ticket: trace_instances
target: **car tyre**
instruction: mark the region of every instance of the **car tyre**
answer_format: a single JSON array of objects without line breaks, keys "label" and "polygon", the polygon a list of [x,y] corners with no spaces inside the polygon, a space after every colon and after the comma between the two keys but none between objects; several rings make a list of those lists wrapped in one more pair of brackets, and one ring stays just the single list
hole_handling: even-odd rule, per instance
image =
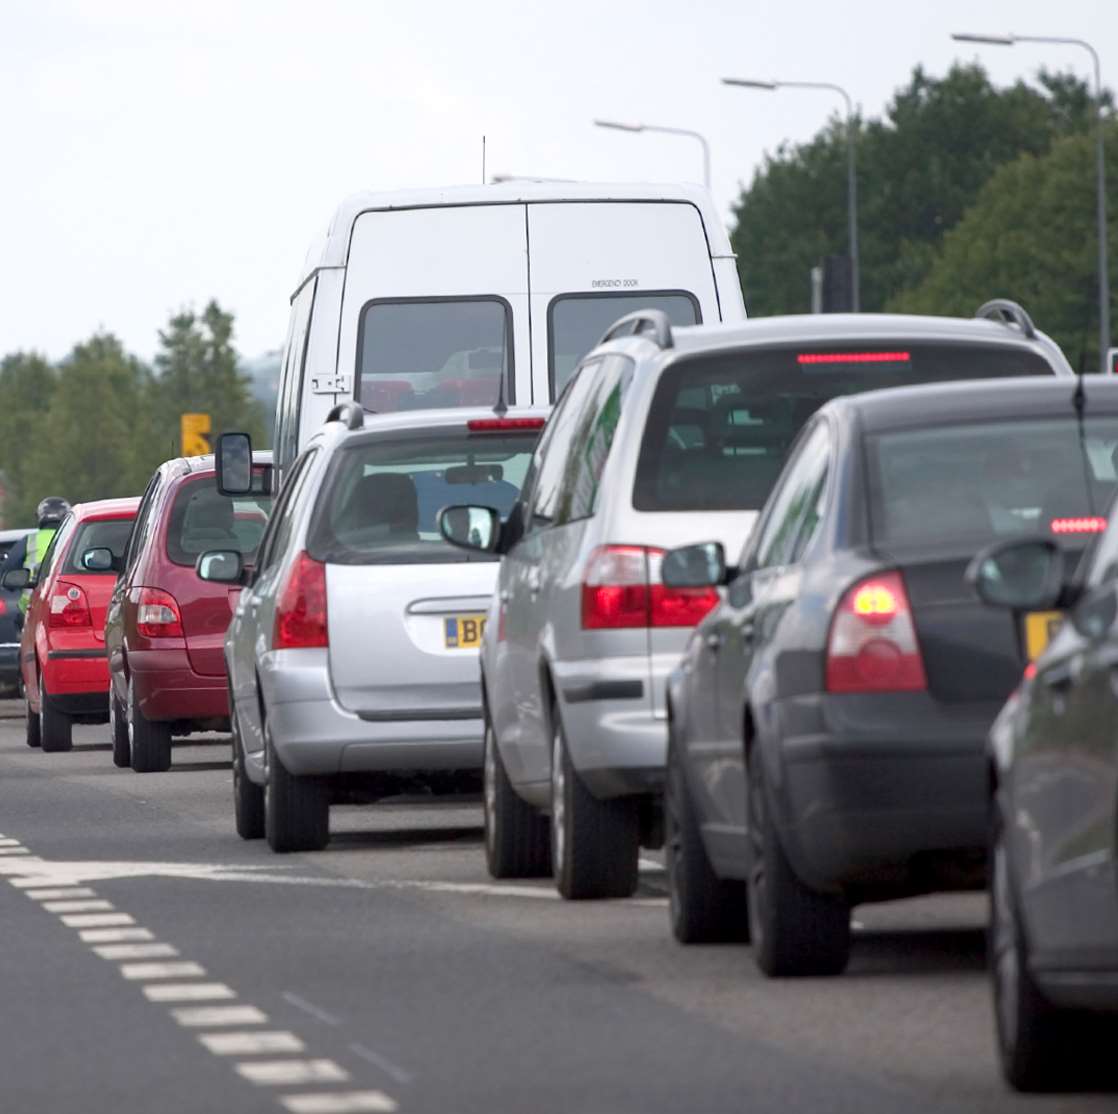
[{"label": "car tyre", "polygon": [[230,693],[230,720],[232,739],[232,760],[235,825],[237,833],[244,840],[262,839],[265,834],[265,790],[251,781],[245,769],[245,760],[232,693]]},{"label": "car tyre", "polygon": [[130,766],[131,760],[127,719],[118,697],[110,682],[109,703],[109,723],[112,748],[112,759],[115,766],[119,768],[126,768]]},{"label": "car tyre", "polygon": [[483,746],[483,803],[486,859],[490,875],[497,879],[543,877],[551,873],[550,829],[548,819],[516,794],[508,776],[488,713],[485,719]]},{"label": "car tyre", "polygon": [[40,714],[32,710],[26,691],[23,693],[25,708],[25,739],[28,746],[34,748],[41,748],[41,723]]},{"label": "car tyre", "polygon": [[640,829],[638,803],[632,796],[603,800],[594,797],[579,776],[571,761],[558,708],[552,707],[553,755],[551,805],[551,845],[553,874],[558,891],[566,899],[573,900],[629,897],[635,892],[638,882]]},{"label": "car tyre", "polygon": [[840,974],[848,965],[851,942],[849,905],[840,898],[810,889],[799,879],[786,856],[772,815],[771,798],[761,754],[751,752],[747,766],[748,807],[747,812],[747,849],[749,857],[748,902],[754,960],[763,973],[771,977],[806,976],[831,976]]},{"label": "car tyre", "polygon": [[40,678],[40,739],[42,751],[51,753],[70,751],[73,746],[72,733],[73,723],[71,717],[59,709],[56,698],[49,695]]},{"label": "car tyre", "polygon": [[323,850],[329,841],[329,796],[327,783],[321,778],[292,775],[283,765],[272,744],[266,728],[268,771],[265,792],[265,834],[269,845],[275,853]]},{"label": "car tyre", "polygon": [[171,727],[169,723],[149,720],[143,715],[136,698],[134,678],[130,678],[128,684],[127,730],[129,741],[130,762],[132,770],[137,773],[164,772],[171,768]]},{"label": "car tyre", "polygon": [[688,786],[679,746],[670,734],[664,804],[665,826],[665,856],[669,889],[669,909],[672,932],[677,941],[683,944],[735,941],[749,942],[749,924],[746,885],[743,881],[721,879],[714,871],[709,860]]}]

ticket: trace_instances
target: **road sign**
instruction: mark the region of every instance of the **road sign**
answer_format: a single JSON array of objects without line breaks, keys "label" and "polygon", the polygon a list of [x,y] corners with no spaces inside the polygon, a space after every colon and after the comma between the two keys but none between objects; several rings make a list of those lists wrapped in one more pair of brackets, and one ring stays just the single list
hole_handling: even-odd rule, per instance
[{"label": "road sign", "polygon": [[210,442],[211,424],[211,418],[209,414],[203,413],[183,413],[181,417],[181,442],[183,455],[188,457],[205,455],[213,452]]}]

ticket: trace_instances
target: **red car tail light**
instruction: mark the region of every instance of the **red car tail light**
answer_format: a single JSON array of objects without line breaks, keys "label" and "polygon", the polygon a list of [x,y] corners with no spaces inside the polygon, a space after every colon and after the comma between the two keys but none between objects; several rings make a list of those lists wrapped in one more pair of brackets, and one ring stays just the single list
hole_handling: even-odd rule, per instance
[{"label": "red car tail light", "polygon": [[136,621],[137,633],[146,638],[184,637],[181,613],[178,603],[168,592],[156,588],[142,587],[137,590],[136,602],[137,606]]},{"label": "red car tail light", "polygon": [[660,583],[660,564],[664,551],[658,548],[618,545],[607,545],[594,550],[588,562],[582,585],[582,625],[584,629],[661,628],[694,626],[717,604],[719,597],[715,588],[672,588]]},{"label": "red car tail light", "polygon": [[888,692],[925,690],[928,684],[903,579],[898,571],[879,574],[857,583],[844,594],[832,619],[826,659],[826,690],[830,692]]},{"label": "red car tail light", "polygon": [[51,594],[47,626],[53,629],[72,629],[92,626],[92,618],[85,593],[79,586],[59,580]]},{"label": "red car tail light", "polygon": [[273,649],[284,649],[325,647],[329,645],[325,566],[304,552],[298,556],[278,599],[273,636]]}]

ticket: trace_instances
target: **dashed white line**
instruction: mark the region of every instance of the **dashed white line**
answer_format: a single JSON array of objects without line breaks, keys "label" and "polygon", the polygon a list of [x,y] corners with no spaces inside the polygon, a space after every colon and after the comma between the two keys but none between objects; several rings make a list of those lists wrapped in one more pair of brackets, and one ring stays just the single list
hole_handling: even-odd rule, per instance
[{"label": "dashed white line", "polygon": [[29,855],[30,853],[27,848],[20,846],[0,846],[0,856],[16,856]]},{"label": "dashed white line", "polygon": [[121,974],[126,980],[154,980],[170,978],[186,978],[203,976],[207,973],[200,964],[190,961],[181,961],[177,962],[168,962],[126,963],[121,966]]},{"label": "dashed white line", "polygon": [[43,907],[46,911],[57,914],[66,913],[101,912],[114,910],[115,906],[109,901],[101,899],[102,900],[61,900],[44,902]]},{"label": "dashed white line", "polygon": [[97,896],[92,888],[74,886],[67,888],[30,889],[22,891],[33,900],[45,901],[58,899],[81,898],[89,898]]},{"label": "dashed white line", "polygon": [[21,846],[20,841],[14,838],[0,837],[0,847],[8,847]]},{"label": "dashed white line", "polygon": [[404,1085],[411,1083],[414,1077],[410,1073],[374,1051],[358,1043],[351,1043],[348,1047],[354,1054],[378,1067],[397,1082]]},{"label": "dashed white line", "polygon": [[398,1109],[397,1104],[388,1096],[379,1090],[344,1093],[291,1095],[282,1097],[279,1102],[292,1114],[392,1114]]},{"label": "dashed white line", "polygon": [[92,913],[88,914],[78,914],[62,915],[61,922],[68,927],[81,928],[89,928],[130,925],[135,925],[135,920],[132,916],[122,913]]},{"label": "dashed white line", "polygon": [[239,1055],[248,1055],[258,1053],[301,1053],[305,1051],[305,1044],[298,1036],[288,1031],[237,1031],[231,1032],[210,1033],[200,1034],[198,1039],[212,1053],[220,1056]]},{"label": "dashed white line", "polygon": [[148,929],[140,927],[132,927],[130,928],[92,928],[82,930],[79,934],[81,941],[87,943],[112,943],[132,941],[150,941],[154,939],[154,934]]},{"label": "dashed white line", "polygon": [[168,943],[123,943],[94,946],[93,951],[100,957],[109,960],[119,960],[171,958],[179,955],[178,949]]},{"label": "dashed white line", "polygon": [[281,995],[286,1001],[314,1017],[318,1020],[328,1025],[337,1026],[341,1024],[341,1020],[333,1015],[309,1002],[292,992],[285,992]]},{"label": "dashed white line", "polygon": [[268,1022],[268,1016],[256,1007],[249,1005],[235,1005],[229,1006],[195,1007],[180,1007],[172,1010],[173,1017],[183,1027],[214,1027],[228,1025],[238,1025],[261,1024]]},{"label": "dashed white line", "polygon": [[350,1077],[347,1071],[330,1059],[249,1061],[235,1065],[237,1072],[249,1081],[261,1086],[281,1086],[319,1082],[323,1083],[346,1082]]},{"label": "dashed white line", "polygon": [[159,1002],[178,1002],[231,999],[237,996],[230,986],[219,983],[155,983],[143,987],[143,992],[149,1000]]}]

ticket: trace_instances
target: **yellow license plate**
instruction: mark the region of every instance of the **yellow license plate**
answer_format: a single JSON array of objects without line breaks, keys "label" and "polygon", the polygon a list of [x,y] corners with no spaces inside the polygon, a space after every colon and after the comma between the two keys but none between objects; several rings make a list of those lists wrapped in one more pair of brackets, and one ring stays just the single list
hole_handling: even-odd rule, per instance
[{"label": "yellow license plate", "polygon": [[451,649],[469,649],[479,647],[486,624],[486,616],[479,614],[447,617],[444,624],[445,636],[445,647]]},{"label": "yellow license plate", "polygon": [[1025,647],[1029,661],[1035,661],[1043,652],[1058,630],[1063,620],[1063,613],[1058,611],[1030,612],[1025,617]]}]

